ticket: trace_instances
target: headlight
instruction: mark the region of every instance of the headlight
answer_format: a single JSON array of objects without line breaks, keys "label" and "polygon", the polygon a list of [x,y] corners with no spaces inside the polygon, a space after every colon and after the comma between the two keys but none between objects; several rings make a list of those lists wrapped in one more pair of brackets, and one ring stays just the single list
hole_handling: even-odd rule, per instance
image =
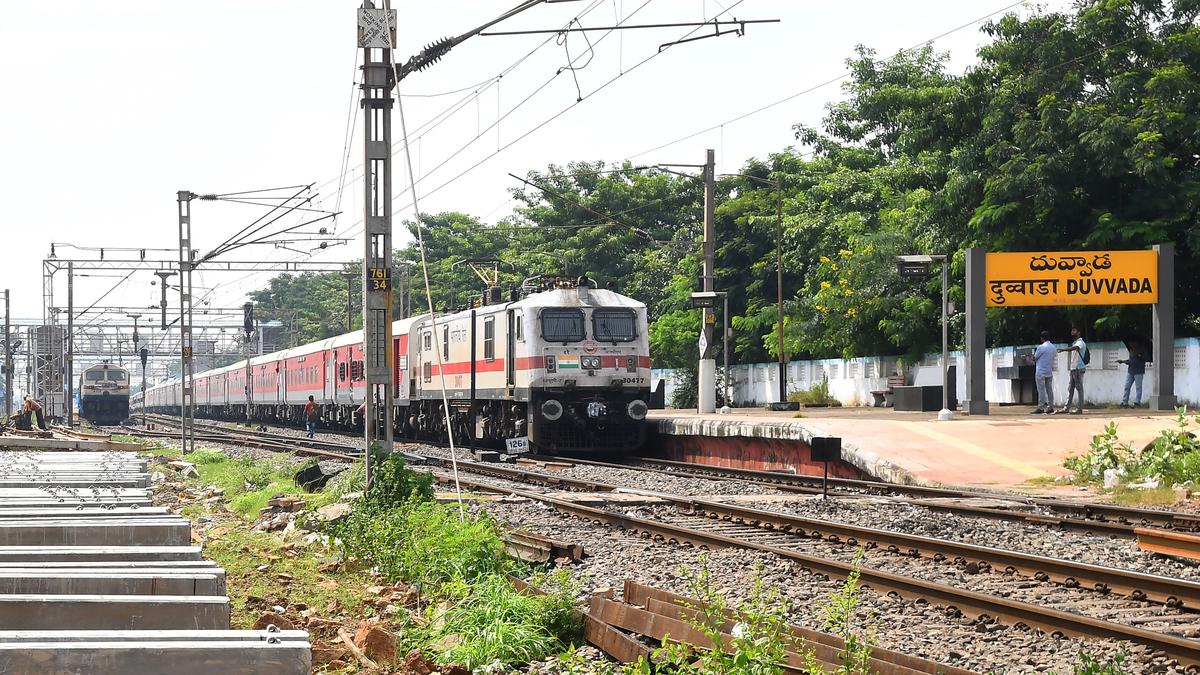
[{"label": "headlight", "polygon": [[648,407],[646,403],[640,400],[633,400],[627,406],[627,413],[631,419],[639,421],[643,420],[646,418],[648,411]]},{"label": "headlight", "polygon": [[581,359],[581,365],[584,370],[597,370],[601,368],[601,358],[598,356],[583,356]]},{"label": "headlight", "polygon": [[550,399],[541,404],[541,412],[544,418],[550,421],[556,421],[562,417],[563,409],[561,403],[554,399]]}]

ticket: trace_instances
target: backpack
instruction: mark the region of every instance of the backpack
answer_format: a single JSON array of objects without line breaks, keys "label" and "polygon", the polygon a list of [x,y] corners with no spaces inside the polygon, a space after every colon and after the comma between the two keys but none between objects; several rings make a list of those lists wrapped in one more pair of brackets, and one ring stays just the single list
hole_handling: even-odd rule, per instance
[{"label": "backpack", "polygon": [[1090,364],[1090,348],[1085,347],[1082,351],[1081,356],[1082,364],[1086,365]]}]

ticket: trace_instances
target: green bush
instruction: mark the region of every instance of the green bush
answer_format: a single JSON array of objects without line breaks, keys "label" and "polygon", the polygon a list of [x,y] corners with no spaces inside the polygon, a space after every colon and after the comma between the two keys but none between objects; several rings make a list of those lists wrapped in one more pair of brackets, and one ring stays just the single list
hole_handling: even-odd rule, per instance
[{"label": "green bush", "polygon": [[463,664],[471,670],[491,665],[512,666],[538,661],[561,652],[578,640],[582,630],[582,617],[574,607],[573,593],[567,584],[561,584],[546,595],[526,595],[516,590],[503,575],[483,576],[473,582],[457,581],[442,587],[443,602],[426,610],[428,633],[417,638],[424,644],[433,645],[438,662]]},{"label": "green bush", "polygon": [[788,395],[788,400],[792,402],[797,402],[804,406],[833,406],[840,405],[840,402],[830,396],[829,389],[828,379],[823,377],[821,381],[813,384],[809,389],[798,389],[790,391]]},{"label": "green bush", "polygon": [[1103,482],[1105,469],[1121,469],[1127,482],[1135,482],[1155,478],[1168,485],[1189,481],[1200,482],[1200,443],[1191,431],[1186,408],[1177,409],[1176,426],[1164,430],[1146,447],[1136,452],[1129,443],[1119,443],[1116,422],[1108,422],[1104,432],[1093,437],[1089,451],[1085,454],[1064,460],[1064,466],[1074,472],[1076,482],[1090,484]]},{"label": "green bush", "polygon": [[382,508],[368,502],[334,525],[333,532],[347,554],[377,567],[388,579],[433,586],[455,580],[471,581],[484,575],[507,572],[512,564],[505,556],[505,547],[497,525],[487,517],[470,515],[461,520],[458,508],[429,502],[410,501],[394,507]]},{"label": "green bush", "polygon": [[394,507],[412,500],[423,501],[431,501],[434,495],[432,486],[433,478],[430,473],[417,473],[408,468],[403,455],[398,452],[387,456],[379,457],[372,466],[372,482],[370,488],[365,494],[366,500],[374,506],[382,508]]}]

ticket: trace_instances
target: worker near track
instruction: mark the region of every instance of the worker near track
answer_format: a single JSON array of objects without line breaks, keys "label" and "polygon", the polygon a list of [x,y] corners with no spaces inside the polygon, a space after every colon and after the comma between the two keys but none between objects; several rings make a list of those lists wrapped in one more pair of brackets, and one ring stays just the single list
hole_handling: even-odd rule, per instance
[{"label": "worker near track", "polygon": [[[1144,347],[1136,340],[1130,340],[1128,344],[1129,358],[1117,361],[1127,365],[1127,373],[1121,407],[1136,407],[1141,405],[1143,382],[1146,366],[1149,360]],[[1131,390],[1136,384],[1136,396],[1133,406],[1129,404]]]},{"label": "worker near track", "polygon": [[[1071,332],[1072,341],[1071,345],[1058,351],[1068,353],[1068,366],[1069,378],[1068,399],[1061,413],[1083,414],[1084,392],[1083,378],[1087,364],[1090,359],[1087,346],[1081,335],[1080,330],[1076,327],[1072,327]],[[1071,413],[1071,403],[1077,391],[1078,399],[1075,411]]]},{"label": "worker near track", "polygon": [[33,398],[26,396],[24,400],[23,411],[29,415],[29,420],[31,427],[35,420],[39,429],[47,431],[47,427],[43,407]]},{"label": "worker near track", "polygon": [[1042,342],[1034,351],[1035,369],[1035,379],[1038,397],[1038,402],[1033,414],[1054,414],[1053,399],[1053,373],[1057,352],[1055,346],[1050,341],[1048,332],[1042,331],[1041,336]]},{"label": "worker near track", "polygon": [[319,411],[312,395],[309,395],[308,400],[304,407],[304,414],[306,422],[307,434],[309,438],[313,438],[315,433],[317,422],[319,418]]}]

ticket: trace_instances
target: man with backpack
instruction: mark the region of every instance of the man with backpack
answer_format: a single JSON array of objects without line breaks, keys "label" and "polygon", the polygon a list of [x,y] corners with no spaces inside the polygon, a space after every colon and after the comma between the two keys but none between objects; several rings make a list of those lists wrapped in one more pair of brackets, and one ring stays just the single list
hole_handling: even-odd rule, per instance
[{"label": "man with backpack", "polygon": [[308,438],[314,438],[317,422],[320,416],[318,408],[312,395],[308,395],[308,400],[304,407],[304,413]]},{"label": "man with backpack", "polygon": [[[1090,353],[1078,327],[1072,327],[1071,332],[1072,341],[1071,345],[1058,351],[1068,353],[1068,369],[1069,377],[1068,396],[1066,405],[1061,412],[1072,414],[1083,414],[1084,390],[1083,380],[1086,366],[1090,361]],[[1071,413],[1071,403],[1077,391],[1078,399],[1075,412]]]}]

